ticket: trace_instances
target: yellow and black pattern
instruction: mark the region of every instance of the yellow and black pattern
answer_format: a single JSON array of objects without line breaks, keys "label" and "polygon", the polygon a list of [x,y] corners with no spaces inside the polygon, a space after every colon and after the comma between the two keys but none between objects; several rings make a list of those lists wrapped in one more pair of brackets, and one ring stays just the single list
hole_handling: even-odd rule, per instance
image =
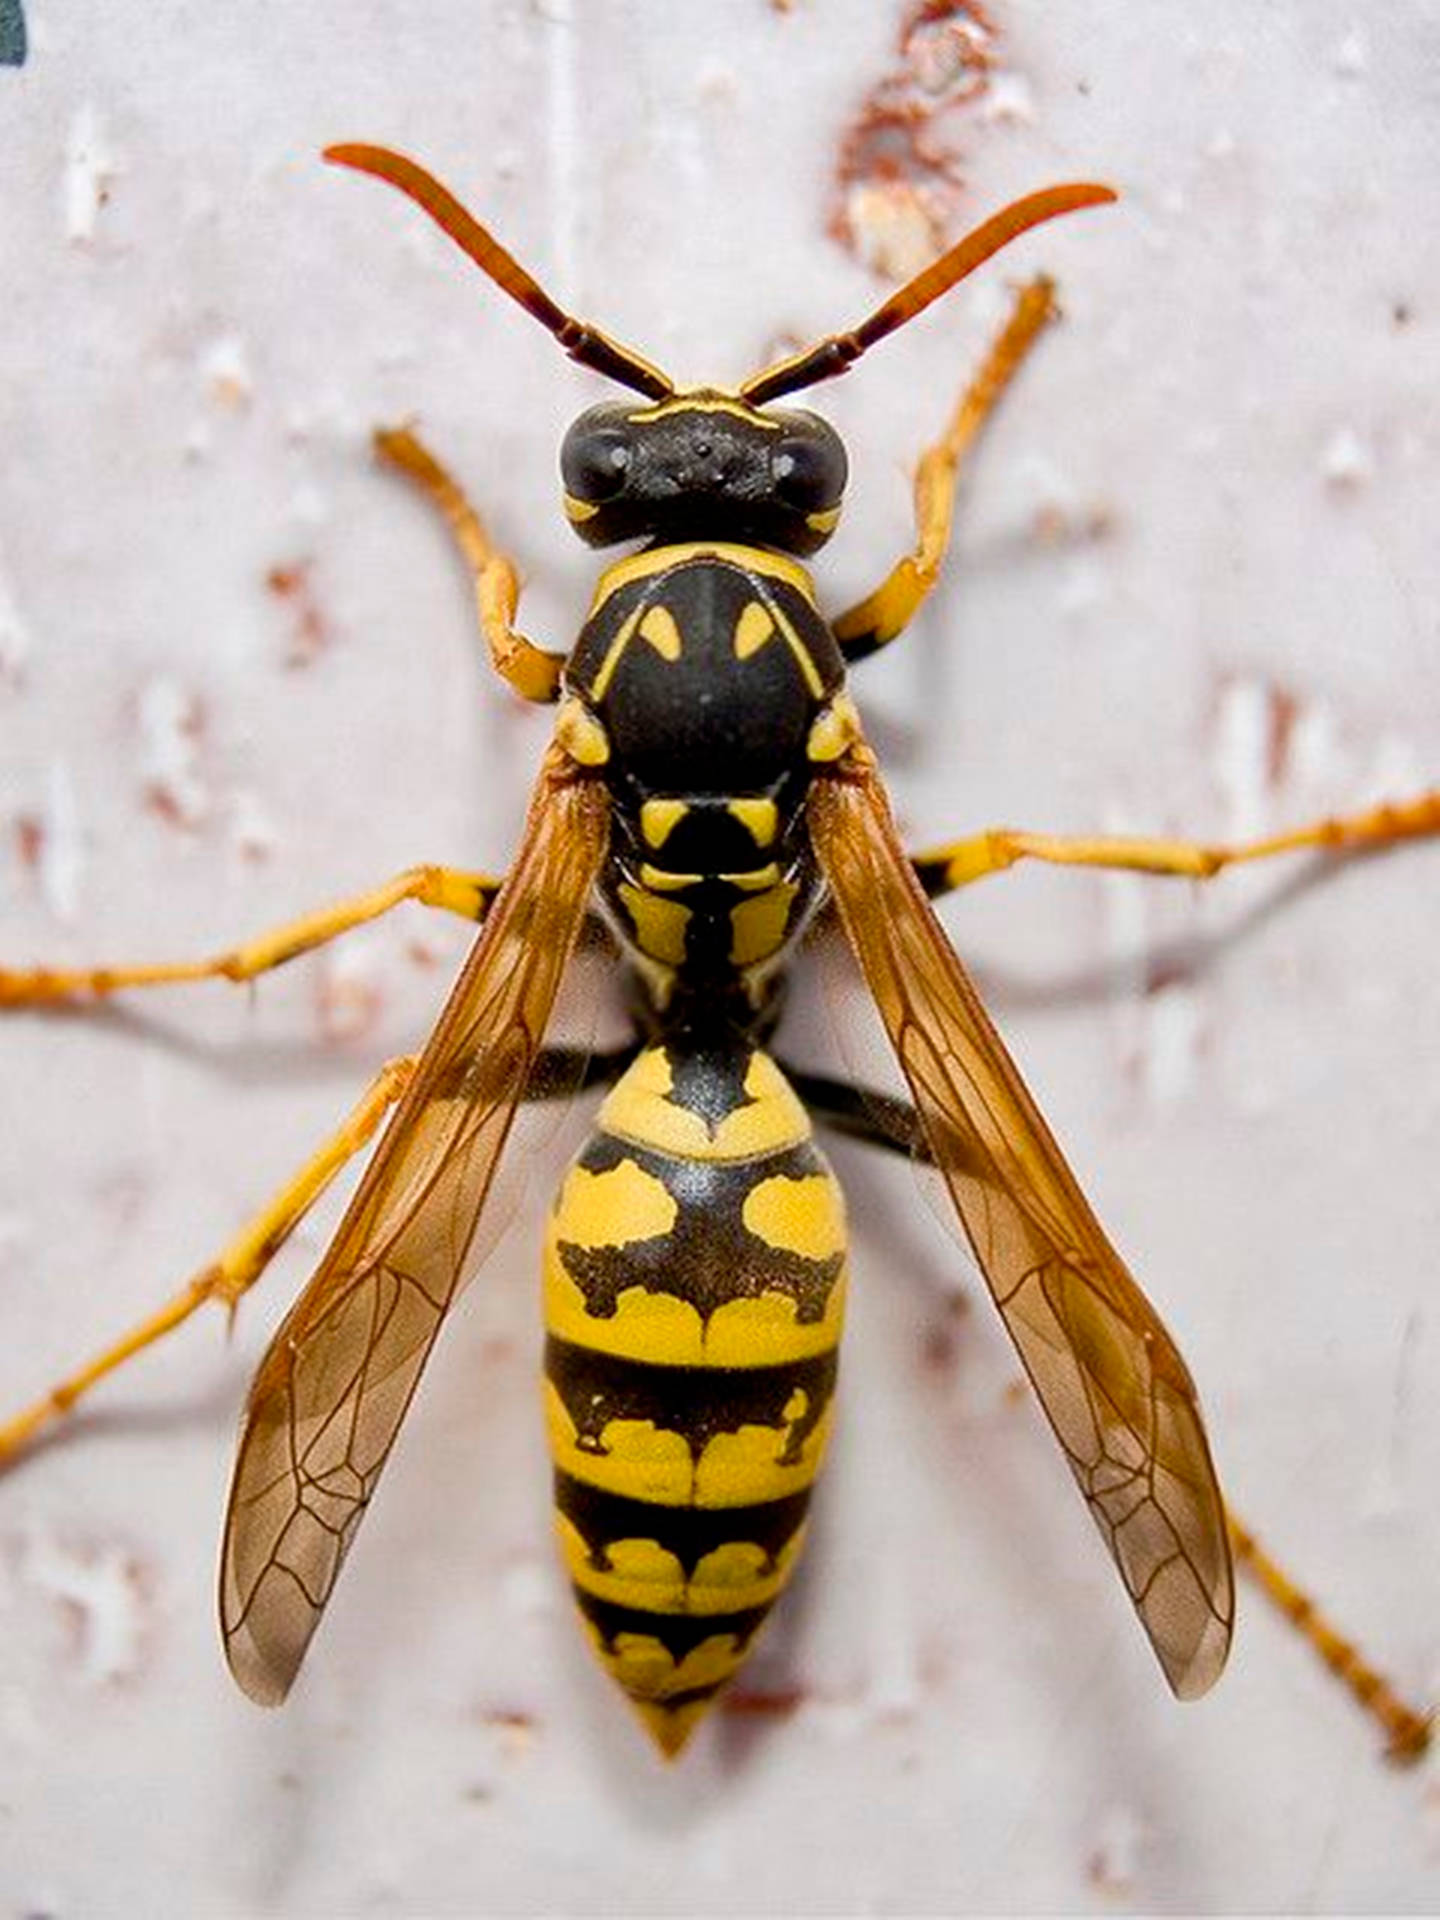
[{"label": "yellow and black pattern", "polygon": [[673,1754],[740,1663],[793,1566],[830,1427],[847,1263],[843,1201],[801,1104],[768,1054],[739,1039],[716,1048],[669,1045],[646,1048],[606,1100],[595,1133],[570,1170],[550,1220],[545,1252],[546,1384],[559,1538],[578,1602],[602,1658],[663,1748]]},{"label": "yellow and black pattern", "polygon": [[[798,817],[809,768],[808,743],[843,681],[843,665],[804,568],[786,556],[714,541],[655,548],[620,561],[604,575],[567,673],[572,731],[582,724],[624,772],[616,839],[600,888],[625,945],[638,955],[657,998],[666,999],[673,979],[740,984],[758,1001],[766,978],[801,929],[815,904],[819,882]],[[735,722],[717,728],[716,715],[727,710]]]}]

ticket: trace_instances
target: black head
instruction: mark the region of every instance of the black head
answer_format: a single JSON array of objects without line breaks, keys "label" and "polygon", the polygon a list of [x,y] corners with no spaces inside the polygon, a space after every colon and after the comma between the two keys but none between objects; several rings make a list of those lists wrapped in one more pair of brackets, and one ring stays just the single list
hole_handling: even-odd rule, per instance
[{"label": "black head", "polygon": [[804,557],[824,543],[838,521],[848,468],[844,447],[835,431],[819,416],[803,410],[763,411],[728,394],[703,389],[646,406],[612,402],[587,409],[568,430],[560,454],[566,513],[579,536],[594,547],[641,537],[668,543],[698,537],[755,544]]}]

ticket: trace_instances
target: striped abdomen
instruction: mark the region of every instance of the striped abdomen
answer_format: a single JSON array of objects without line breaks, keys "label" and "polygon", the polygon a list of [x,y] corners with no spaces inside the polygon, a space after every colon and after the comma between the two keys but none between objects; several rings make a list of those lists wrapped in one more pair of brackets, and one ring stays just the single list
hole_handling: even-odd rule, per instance
[{"label": "striped abdomen", "polygon": [[602,1658],[666,1753],[677,1752],[701,1714],[739,1665],[793,1566],[830,1424],[845,1280],[844,1212],[838,1185],[812,1139],[808,1117],[774,1061],[738,1039],[715,1051],[649,1047],[608,1096],[594,1134],[568,1173],[546,1233],[547,1402],[556,1487],[556,1524],[578,1603]]}]

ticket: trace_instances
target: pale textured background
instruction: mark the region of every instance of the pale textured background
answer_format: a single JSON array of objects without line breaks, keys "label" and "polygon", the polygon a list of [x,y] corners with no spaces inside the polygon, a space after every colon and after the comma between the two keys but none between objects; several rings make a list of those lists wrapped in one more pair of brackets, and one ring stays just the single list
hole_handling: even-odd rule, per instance
[{"label": "pale textured background", "polygon": [[[525,614],[552,643],[574,630],[594,568],[558,516],[553,453],[566,418],[598,390],[392,195],[316,164],[327,140],[384,139],[423,156],[563,298],[688,377],[736,377],[778,341],[860,316],[879,286],[826,231],[843,128],[895,58],[895,4],[315,0],[274,8],[32,3],[30,66],[0,73],[5,245],[0,284],[0,955],[13,961],[190,955],[420,858],[502,864],[545,728],[479,670],[462,584],[436,526],[366,459],[371,421],[418,413],[535,577]],[[264,1716],[231,1688],[214,1642],[212,1570],[236,1412],[268,1329],[313,1262],[334,1208],[298,1238],[226,1343],[217,1316],[112,1384],[81,1423],[0,1486],[0,1912],[19,1914],[787,1913],[1433,1908],[1440,1903],[1440,1798],[1434,1770],[1387,1771],[1370,1727],[1260,1604],[1248,1604],[1226,1681],[1198,1707],[1170,1701],[986,1308],[895,1162],[840,1148],[857,1230],[844,1422],[804,1578],[751,1671],[792,1713],[717,1720],[667,1775],[586,1655],[551,1560],[535,1373],[538,1221],[557,1151],[444,1346],[290,1707]],[[1111,179],[1125,200],[1033,239],[818,401],[847,433],[857,474],[845,530],[819,572],[836,604],[868,584],[908,536],[906,473],[1019,273],[1043,261],[1061,276],[1069,323],[1047,342],[984,452],[945,589],[904,650],[863,677],[905,821],[925,840],[991,823],[1247,832],[1420,785],[1440,772],[1436,181],[1440,137],[1440,15],[1435,6],[995,4],[1004,78],[956,128],[972,182],[960,219],[1056,176]],[[1440,1241],[1439,849],[1416,848],[1303,885],[1294,868],[1198,889],[1035,871],[996,882],[946,914],[1104,1218],[1183,1340],[1237,1502],[1416,1694],[1440,1692],[1440,1337],[1432,1304]],[[0,1406],[17,1403],[195,1268],[304,1153],[385,1054],[417,1043],[465,939],[463,928],[403,916],[246,993],[216,987],[5,1028],[0,1063]],[[307,562],[313,620],[265,576]]]}]

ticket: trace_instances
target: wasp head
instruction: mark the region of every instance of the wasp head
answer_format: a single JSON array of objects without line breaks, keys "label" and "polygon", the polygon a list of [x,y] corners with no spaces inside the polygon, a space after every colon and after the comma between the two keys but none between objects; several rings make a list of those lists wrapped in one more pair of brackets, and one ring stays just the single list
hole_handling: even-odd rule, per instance
[{"label": "wasp head", "polygon": [[839,436],[821,417],[804,410],[763,410],[720,391],[698,390],[639,407],[631,403],[608,403],[587,409],[567,431],[560,457],[567,515],[582,539],[596,547],[638,537],[668,543],[695,538],[756,544],[803,557],[825,542],[838,520],[849,465]]}]

